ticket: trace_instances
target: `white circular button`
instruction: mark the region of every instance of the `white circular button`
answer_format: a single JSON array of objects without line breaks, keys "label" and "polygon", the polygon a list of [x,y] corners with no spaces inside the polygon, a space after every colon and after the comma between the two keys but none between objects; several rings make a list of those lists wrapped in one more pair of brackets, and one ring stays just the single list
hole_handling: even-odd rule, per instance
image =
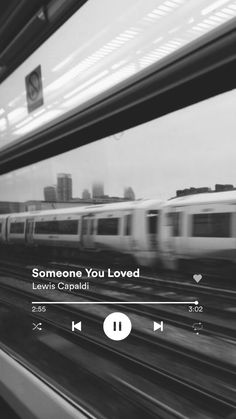
[{"label": "white circular button", "polygon": [[104,321],[103,326],[104,333],[105,333],[107,337],[113,340],[117,341],[125,339],[130,333],[132,328],[132,325],[130,320],[128,316],[124,314],[119,312],[115,312],[107,316]]}]

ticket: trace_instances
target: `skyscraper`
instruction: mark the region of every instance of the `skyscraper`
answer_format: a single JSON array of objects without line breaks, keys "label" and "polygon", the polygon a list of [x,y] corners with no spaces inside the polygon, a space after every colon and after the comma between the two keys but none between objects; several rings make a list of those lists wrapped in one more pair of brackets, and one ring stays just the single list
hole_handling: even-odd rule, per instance
[{"label": "skyscraper", "polygon": [[44,199],[45,201],[54,202],[57,200],[56,191],[56,186],[48,186],[44,187]]},{"label": "skyscraper", "polygon": [[65,173],[59,173],[57,176],[57,200],[60,201],[68,201],[72,199],[72,179],[71,174]]},{"label": "skyscraper", "polygon": [[102,182],[94,182],[92,186],[92,197],[95,198],[100,198],[104,196],[104,186]]}]

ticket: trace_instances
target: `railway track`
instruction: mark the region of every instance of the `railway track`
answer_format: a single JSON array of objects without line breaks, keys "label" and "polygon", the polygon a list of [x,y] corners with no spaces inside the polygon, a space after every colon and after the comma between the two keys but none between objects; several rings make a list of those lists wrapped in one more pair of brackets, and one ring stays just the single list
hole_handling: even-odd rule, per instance
[{"label": "railway track", "polygon": [[[133,373],[141,377],[146,377],[154,383],[161,382],[166,388],[177,389],[180,396],[184,394],[190,402],[198,401],[200,410],[204,407],[210,415],[205,417],[220,418],[225,417],[233,411],[236,407],[235,398],[231,397],[222,396],[222,392],[216,394],[206,386],[201,385],[204,381],[204,373],[201,372],[205,369],[205,384],[207,379],[209,382],[209,375],[206,375],[206,366],[209,372],[218,371],[218,376],[227,378],[229,389],[235,379],[235,372],[229,369],[222,369],[222,366],[214,366],[201,358],[193,360],[191,356],[188,358],[186,353],[182,354],[174,348],[172,348],[172,353],[175,357],[176,362],[182,364],[180,357],[184,358],[185,365],[191,358],[191,363],[201,376],[200,382],[196,380],[196,374],[188,377],[194,378],[191,383],[190,378],[186,379],[183,374],[178,376],[172,371],[165,370],[163,362],[154,366],[153,356],[158,346],[159,352],[161,349],[161,345],[155,345],[155,349],[152,348],[153,342],[148,341],[148,348],[146,346],[146,357],[143,352],[145,339],[136,333],[132,336],[132,340],[127,347],[118,348],[113,344],[105,342],[104,339],[98,339],[98,335],[94,332],[97,328],[99,320],[80,312],[80,318],[89,324],[89,333],[77,335],[78,343],[82,341],[88,343],[88,350],[92,346],[95,351],[104,351],[104,355],[105,359],[111,357],[119,362],[125,362],[126,367]],[[71,313],[76,314],[73,309],[54,307],[46,317],[41,314],[34,314],[33,318],[44,322],[49,327],[55,327],[59,336],[62,332],[71,337],[75,338],[75,336],[68,327],[71,322]],[[29,301],[31,296],[22,290],[10,289],[12,287],[3,287],[12,295],[6,302],[7,298],[3,298],[1,292],[1,299],[3,304],[8,304],[12,305],[12,297],[14,294],[14,307],[17,307],[17,298],[20,305],[24,299]],[[134,386],[126,381],[125,387],[127,391],[132,392],[136,391],[137,395],[142,393],[146,403],[150,403],[150,393],[145,396],[141,387],[135,390]],[[141,349],[142,357],[135,354],[130,350],[130,346]],[[185,416],[171,408],[173,415],[168,417],[184,418]],[[124,378],[118,376],[116,381],[124,384]],[[170,414],[170,405],[164,412]],[[152,355],[147,353],[148,349],[151,350]],[[161,404],[156,402],[156,409]],[[162,348],[162,351],[166,352],[167,348]],[[152,400],[152,405],[155,401],[156,400]]]}]

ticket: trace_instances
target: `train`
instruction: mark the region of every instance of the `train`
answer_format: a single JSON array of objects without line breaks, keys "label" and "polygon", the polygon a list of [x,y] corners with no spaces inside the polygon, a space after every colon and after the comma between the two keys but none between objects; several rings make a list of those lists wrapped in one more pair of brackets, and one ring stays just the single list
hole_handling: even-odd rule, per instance
[{"label": "train", "polygon": [[236,258],[236,190],[220,192],[212,192],[176,197],[167,201],[153,199],[107,204],[88,205],[83,207],[78,207],[0,215],[0,246],[32,247],[38,251],[42,250],[51,251],[57,256],[79,255],[85,253],[95,253],[121,259],[127,263],[131,261],[140,266],[149,268],[158,265],[170,270],[177,270],[183,261],[223,261],[229,264],[235,264]]}]

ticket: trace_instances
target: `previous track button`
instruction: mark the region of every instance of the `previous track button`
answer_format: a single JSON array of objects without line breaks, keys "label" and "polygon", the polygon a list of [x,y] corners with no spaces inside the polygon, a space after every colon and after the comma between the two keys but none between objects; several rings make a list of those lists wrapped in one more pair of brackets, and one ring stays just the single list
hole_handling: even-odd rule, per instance
[{"label": "previous track button", "polygon": [[82,323],[81,321],[76,323],[73,321],[72,322],[71,329],[74,333],[75,330],[81,331],[82,329]]}]

